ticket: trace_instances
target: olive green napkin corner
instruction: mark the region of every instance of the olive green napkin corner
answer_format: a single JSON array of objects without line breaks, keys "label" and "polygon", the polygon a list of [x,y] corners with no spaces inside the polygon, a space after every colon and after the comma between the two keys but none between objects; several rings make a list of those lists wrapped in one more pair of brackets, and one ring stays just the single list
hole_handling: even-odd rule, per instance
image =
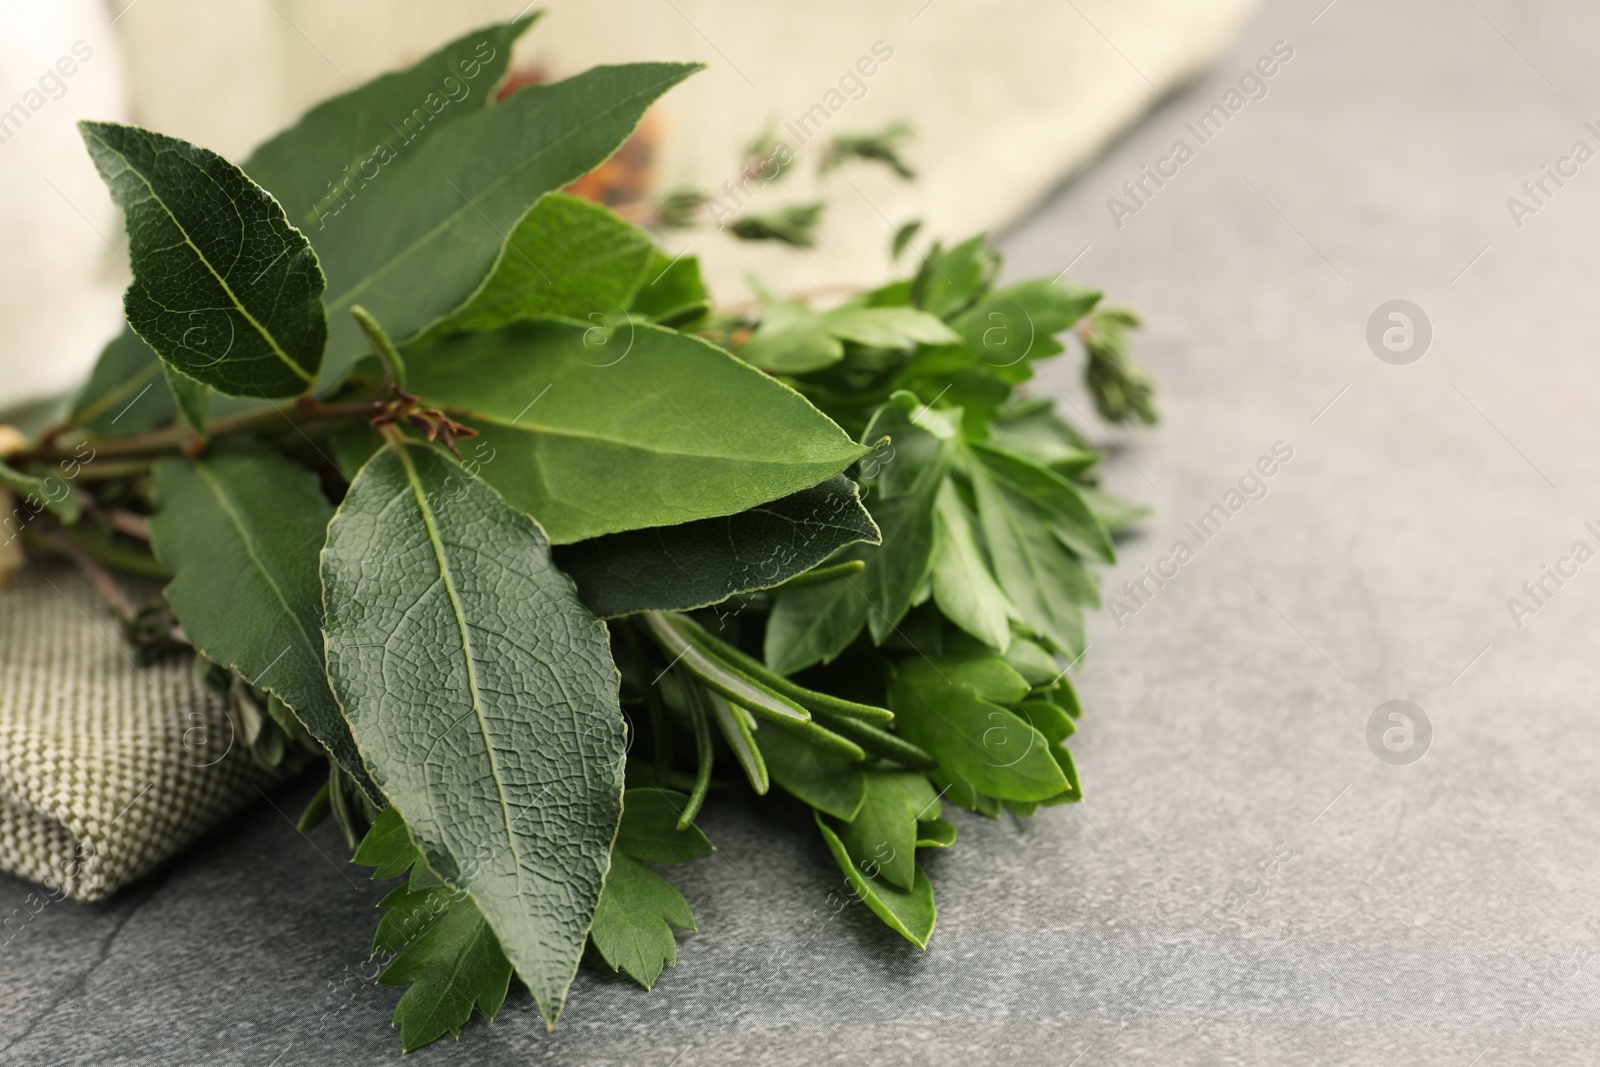
[{"label": "olive green napkin corner", "polygon": [[207,692],[188,657],[138,665],[117,621],[89,581],[71,569],[35,563],[16,573],[10,588],[0,592],[0,869],[44,886],[47,892],[84,901],[100,900],[155,867],[243,806],[271,776],[255,767],[221,704]]}]

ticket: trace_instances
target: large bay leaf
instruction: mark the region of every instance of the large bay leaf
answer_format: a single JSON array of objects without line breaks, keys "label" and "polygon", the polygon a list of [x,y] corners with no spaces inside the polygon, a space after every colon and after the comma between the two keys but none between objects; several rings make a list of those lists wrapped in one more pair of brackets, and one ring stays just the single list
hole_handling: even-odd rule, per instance
[{"label": "large bay leaf", "polygon": [[316,476],[271,451],[220,451],[199,462],[173,456],[157,463],[155,488],[159,509],[150,520],[152,548],[175,575],[164,593],[179,622],[202,655],[238,671],[247,680],[281,698],[344,769],[371,789],[361,759],[326,679],[321,628],[322,594],[317,562],[333,510],[321,493]]},{"label": "large bay leaf", "polygon": [[462,335],[407,349],[408,385],[414,393],[478,429],[493,453],[477,462],[478,473],[516,508],[537,518],[555,545],[602,535],[732,514],[815,485],[837,474],[865,451],[800,395],[709,343],[657,327],[633,323],[603,336],[595,328],[560,322],[522,323],[488,333]]},{"label": "large bay leaf", "polygon": [[235,166],[208,149],[132,126],[87,122],[80,125],[92,159],[124,213],[134,277],[123,302],[132,329],[167,362],[187,376],[231,395],[277,397],[305,392],[321,364],[327,328],[322,305],[323,275],[308,240],[288,222],[279,203]]},{"label": "large bay leaf", "polygon": [[532,204],[600,164],[628,137],[646,108],[661,94],[700,67],[692,64],[651,63],[598,67],[559,83],[522,88],[500,103],[464,116],[402,152],[312,233],[328,281],[329,361],[324,382],[341,375],[352,356],[365,350],[365,340],[347,310],[353,305],[363,305],[398,342],[410,339],[462,306],[490,275],[509,236]]},{"label": "large bay leaf", "polygon": [[610,617],[650,610],[683,611],[718,603],[735,594],[771,588],[817,565],[841,547],[857,542],[877,543],[879,532],[860,500],[857,484],[841,475],[818,485],[733,515],[604,536],[560,547],[554,555],[558,565],[576,580],[581,599],[598,615]]},{"label": "large bay leaf", "polygon": [[552,1026],[580,959],[605,877],[622,806],[624,727],[606,629],[578,600],[572,582],[551,564],[548,542],[538,526],[436,449],[382,449],[359,472],[331,524],[322,562],[329,678],[374,780],[400,814],[433,872],[471,896]]},{"label": "large bay leaf", "polygon": [[295,224],[310,233],[334,224],[342,209],[381,176],[383,170],[457,120],[481,110],[489,103],[510,62],[512,45],[532,21],[531,17],[477,29],[448,43],[405,70],[391,72],[316,105],[291,126],[260,145],[242,165],[245,172],[275,195]]}]

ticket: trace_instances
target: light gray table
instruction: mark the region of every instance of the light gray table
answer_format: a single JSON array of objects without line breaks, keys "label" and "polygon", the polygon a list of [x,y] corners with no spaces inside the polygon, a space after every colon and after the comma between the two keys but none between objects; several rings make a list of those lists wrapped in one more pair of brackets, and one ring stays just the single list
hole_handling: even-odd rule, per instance
[{"label": "light gray table", "polygon": [[[1506,602],[1580,540],[1600,549],[1600,437],[1595,428],[1600,162],[1588,162],[1517,226],[1506,200],[1581,141],[1600,151],[1595,9],[1572,2],[1298,0],[1268,5],[1208,77],[1170,101],[1004,242],[1012,275],[1071,273],[1142,309],[1150,322],[1137,351],[1161,382],[1164,426],[1118,438],[1113,486],[1160,509],[1106,582],[1111,593],[1187,539],[1195,556],[1119,621],[1098,618],[1081,682],[1088,713],[1075,749],[1089,799],[1025,823],[959,818],[961,843],[929,863],[940,903],[938,931],[926,955],[891,937],[860,909],[813,918],[838,879],[814,834],[792,810],[712,808],[704,826],[723,851],[679,873],[701,925],[654,993],[585,975],[555,1036],[546,1036],[523,995],[495,1022],[416,1054],[418,1063],[1007,1063],[1422,1063],[1456,1067],[1593,1062],[1600,1053],[1600,780],[1595,644],[1600,562],[1588,563],[1519,621]],[[103,906],[52,905],[2,952],[0,1064],[273,1065],[389,1063],[400,1057],[388,1020],[397,992],[343,984],[362,960],[380,890],[344,864],[331,831],[304,838],[266,804],[149,881]],[[1380,362],[1366,340],[1368,317],[1393,298],[1416,302],[1432,326],[1430,349],[1409,366]],[[1406,767],[1380,761],[1367,739],[1369,717],[1390,699],[1415,701],[1432,725],[1426,756]],[[1294,55],[1207,145],[1187,129],[1280,39]],[[1203,546],[1187,528],[1281,440],[1294,454]],[[1196,154],[1116,227],[1106,201],[1183,138]],[[1064,368],[1049,384],[1080,409],[1084,399]],[[26,888],[0,878],[0,898]]]}]

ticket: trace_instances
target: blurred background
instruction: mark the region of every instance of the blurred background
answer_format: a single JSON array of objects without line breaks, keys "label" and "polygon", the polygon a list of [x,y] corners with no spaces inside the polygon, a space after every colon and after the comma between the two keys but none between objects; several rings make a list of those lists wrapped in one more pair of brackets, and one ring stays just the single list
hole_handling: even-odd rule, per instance
[{"label": "blurred background", "polygon": [[[560,79],[601,62],[700,59],[711,66],[662,100],[600,186],[584,190],[622,209],[687,185],[718,195],[720,223],[806,201],[827,200],[814,251],[736,241],[715,224],[664,237],[671,252],[691,243],[719,300],[747,297],[750,273],[782,291],[878,282],[887,274],[889,239],[908,220],[924,220],[923,234],[952,240],[1017,219],[1172,87],[1195,75],[1238,28],[1254,0],[1044,0],[998,5],[982,0],[928,0],[925,6],[879,0],[746,4],[728,0],[553,0],[516,52],[513,81]],[[129,121],[201,144],[236,160],[318,101],[411,62],[457,34],[518,13],[507,2],[399,0],[0,0],[0,244],[7,252],[0,266],[0,405],[60,392],[80,382],[103,344],[120,328],[120,295],[128,276],[120,222],[73,126],[83,118]],[[819,178],[813,163],[833,136],[880,131],[902,120],[915,131],[903,154],[919,176],[909,183],[885,168],[855,168]],[[804,163],[778,187],[740,181],[748,145],[768,129]]]}]

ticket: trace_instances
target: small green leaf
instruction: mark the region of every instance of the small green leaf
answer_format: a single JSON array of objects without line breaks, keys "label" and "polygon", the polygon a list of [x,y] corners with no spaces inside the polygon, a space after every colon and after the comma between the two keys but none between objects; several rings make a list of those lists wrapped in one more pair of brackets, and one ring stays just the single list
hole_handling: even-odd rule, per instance
[{"label": "small green leaf", "polygon": [[947,251],[935,248],[924,261],[912,285],[912,304],[942,318],[948,318],[968,307],[986,293],[999,269],[999,255],[984,246],[986,235],[980,234]]},{"label": "small green leaf", "polygon": [[1134,503],[1095,487],[1080,486],[1079,491],[1101,521],[1112,534],[1119,533],[1133,526],[1151,513],[1150,507]]},{"label": "small green leaf", "polygon": [[957,835],[957,827],[942,819],[936,818],[928,820],[919,820],[917,824],[917,835],[916,848],[948,848],[955,843]]},{"label": "small green leaf", "polygon": [[911,890],[907,891],[878,878],[870,878],[860,870],[837,835],[818,811],[815,820],[824,840],[849,883],[863,901],[884,923],[918,947],[925,950],[936,921],[936,911],[930,882],[920,864],[915,869],[915,880]]},{"label": "small green leaf", "polygon": [[546,317],[565,317],[603,327],[609,318],[627,307],[645,279],[642,275],[656,253],[648,233],[626,222],[602,206],[574,196],[552,193],[535,205],[517,225],[490,277],[465,306],[448,317],[429,334],[494,329],[513,321]]},{"label": "small green leaf", "polygon": [[842,360],[846,341],[870,347],[890,349],[909,348],[919,343],[940,344],[958,342],[961,337],[937,317],[916,309],[904,307],[867,307],[848,305],[818,314],[790,301],[769,300],[767,314],[753,339],[737,351],[740,358],[774,374],[801,374],[821,369]]},{"label": "small green leaf", "polygon": [[353,855],[352,862],[376,868],[370,878],[376,880],[387,880],[398,877],[420,859],[420,854],[411,841],[399,812],[391,807],[386,807],[374,821]]},{"label": "small green leaf", "polygon": [[736,594],[771,588],[811,569],[841,547],[857,542],[877,542],[879,532],[860,500],[857,484],[841,475],[821,484],[730,516],[608,535],[556,548],[556,563],[577,581],[580,598],[599,616],[611,617],[651,610],[685,611],[718,603]]},{"label": "small green leaf", "polygon": [[599,954],[612,969],[622,971],[648,990],[655,984],[664,966],[676,964],[676,942],[672,927],[695,930],[691,908],[678,890],[650,869],[625,855],[615,855],[596,909],[590,937]]},{"label": "small green leaf", "polygon": [[1083,653],[1085,641],[1082,605],[1099,603],[1087,569],[1055,535],[1051,515],[1034,503],[1032,499],[994,477],[987,466],[978,463],[970,468],[980,522],[997,579],[1015,606],[1023,622],[1065,654],[1075,658]]},{"label": "small green leaf", "polygon": [[861,461],[862,473],[877,492],[868,507],[883,536],[881,547],[851,546],[837,560],[863,562],[863,570],[832,583],[780,592],[768,621],[763,654],[769,669],[788,675],[818,662],[829,662],[851,644],[865,625],[880,644],[900,622],[931,571],[934,534],[934,505],[947,468],[952,430],[948,413],[926,409],[909,393],[898,393],[879,409],[862,439],[873,442],[889,436],[889,450],[875,449]]},{"label": "small green leaf", "polygon": [[1010,617],[1016,611],[995,580],[979,548],[973,518],[950,482],[942,484],[936,504],[932,574],[932,590],[935,601],[950,621],[989,646],[1004,652],[1011,642]]},{"label": "small green leaf", "polygon": [[1042,700],[1028,700],[1017,705],[1015,711],[1054,746],[1075,732],[1075,725],[1071,717],[1053,702]]},{"label": "small green leaf", "polygon": [[713,850],[711,843],[699,829],[693,826],[679,831],[677,824],[689,798],[683,794],[659,788],[635,788],[624,791],[623,811],[615,848],[638,860],[651,863],[672,864],[685,862],[707,854]]},{"label": "small green leaf", "polygon": [[872,771],[867,774],[866,800],[852,821],[838,827],[836,832],[849,853],[865,871],[906,890],[912,889],[915,881],[914,855],[920,819],[938,818],[941,812],[938,796],[923,773],[905,771]]},{"label": "small green leaf", "polygon": [[1022,639],[1014,639],[1004,654],[1005,661],[1031,685],[1037,686],[1051,684],[1064,677],[1054,658],[1040,646],[1034,642]]},{"label": "small green leaf", "polygon": [[898,731],[935,756],[946,774],[960,777],[987,795],[1009,800],[1045,800],[1071,788],[1050,751],[1050,743],[1036,730],[1011,711],[980,696],[961,681],[960,665],[940,657],[914,657],[897,665],[890,693]]},{"label": "small green leaf", "polygon": [[822,214],[826,206],[825,202],[812,202],[786,206],[768,214],[744,215],[727,228],[733,236],[746,241],[777,241],[794,247],[811,248],[815,242],[815,232],[820,223]]},{"label": "small green leaf", "polygon": [[645,284],[639,289],[629,309],[633,313],[663,326],[685,329],[711,311],[711,301],[702,279],[697,258],[680,253],[675,259],[657,251],[643,275]]},{"label": "small green leaf", "polygon": [[288,222],[278,202],[234,165],[204,148],[135,127],[86,121],[80,127],[93,160],[124,213],[134,277],[123,302],[130,325],[170,366],[229,395],[279,397],[306,392],[321,365],[327,329],[322,303],[324,276],[306,238]]},{"label": "small green leaf", "polygon": [[836,818],[847,821],[854,818],[866,799],[866,776],[859,764],[833,756],[806,742],[772,731],[761,739],[762,750],[772,781],[803,802]]},{"label": "small green leaf", "polygon": [[1026,459],[982,443],[975,443],[970,446],[974,455],[1000,485],[1010,489],[1014,495],[1026,499],[1048,516],[1050,529],[1062,543],[1077,553],[1107,563],[1115,563],[1115,551],[1109,533],[1075,486],[1051,470],[1034,464]]}]

